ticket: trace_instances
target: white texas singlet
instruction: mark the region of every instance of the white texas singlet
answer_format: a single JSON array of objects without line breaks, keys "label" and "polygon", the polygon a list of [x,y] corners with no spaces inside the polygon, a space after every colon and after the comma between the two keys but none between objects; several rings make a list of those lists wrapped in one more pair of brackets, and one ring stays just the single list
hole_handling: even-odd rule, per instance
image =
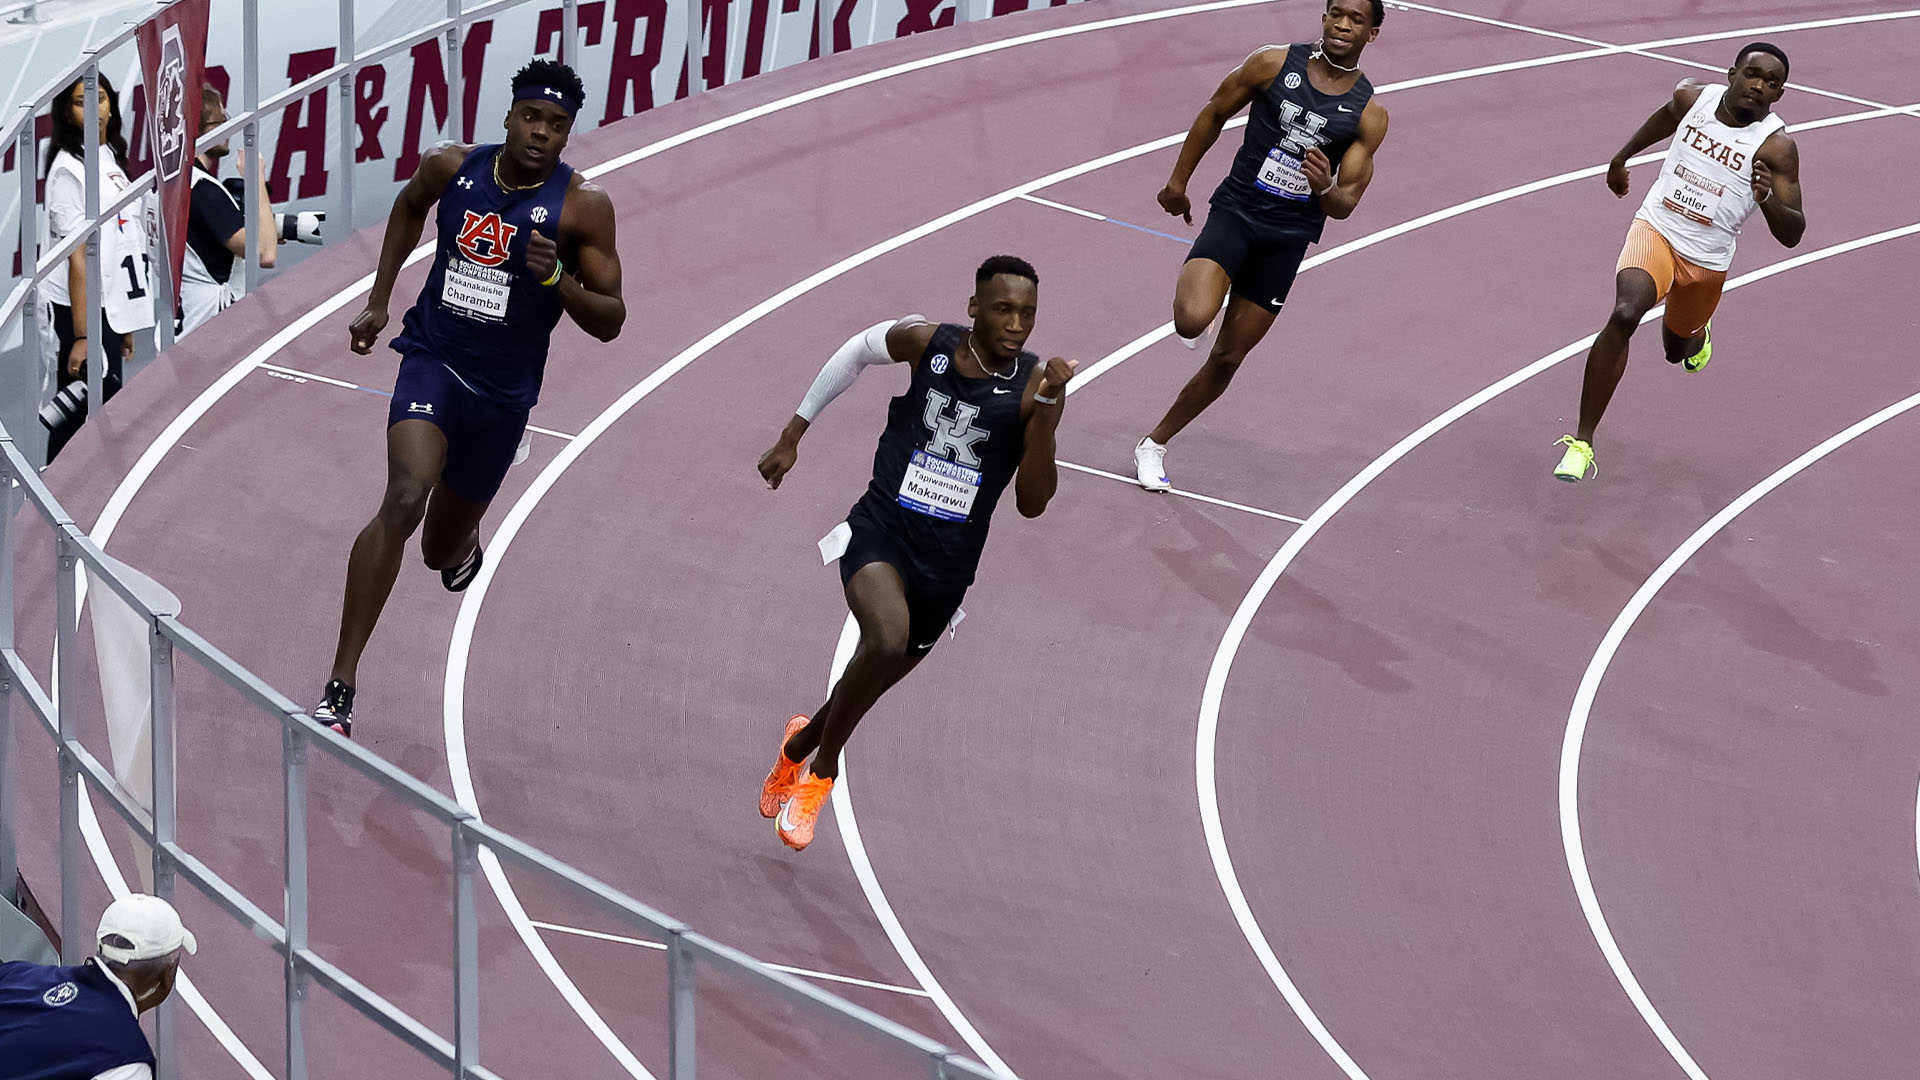
[{"label": "white texas singlet", "polygon": [[1761,121],[1741,127],[1731,127],[1718,120],[1715,112],[1727,88],[1723,86],[1705,86],[1675,132],[1658,177],[1636,216],[1650,224],[1668,240],[1676,254],[1704,268],[1723,272],[1730,267],[1742,224],[1756,207],[1751,185],[1754,155],[1767,138],[1787,125],[1779,116],[1770,114]]}]

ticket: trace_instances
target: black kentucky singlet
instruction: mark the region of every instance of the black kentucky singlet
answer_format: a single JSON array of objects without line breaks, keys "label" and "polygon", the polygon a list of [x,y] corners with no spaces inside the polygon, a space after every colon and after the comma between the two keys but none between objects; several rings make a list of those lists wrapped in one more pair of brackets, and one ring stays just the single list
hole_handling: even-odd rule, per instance
[{"label": "black kentucky singlet", "polygon": [[1024,451],[1024,425],[1020,417],[1024,392],[1037,359],[1033,353],[1020,352],[1009,377],[969,378],[958,373],[954,350],[966,348],[964,326],[945,323],[936,329],[906,391],[891,400],[887,423],[877,445],[870,487],[848,517],[856,526],[871,522],[901,542],[921,575],[970,585],[987,537],[990,518],[1000,496],[1014,476]]},{"label": "black kentucky singlet", "polygon": [[1308,60],[1317,47],[1312,43],[1290,44],[1281,72],[1252,101],[1244,139],[1229,173],[1212,195],[1212,207],[1232,210],[1258,228],[1264,236],[1319,240],[1326,217],[1311,192],[1302,166],[1307,151],[1318,145],[1335,169],[1357,136],[1361,114],[1375,92],[1366,75],[1360,75],[1348,93],[1332,97],[1315,90],[1307,73]]}]

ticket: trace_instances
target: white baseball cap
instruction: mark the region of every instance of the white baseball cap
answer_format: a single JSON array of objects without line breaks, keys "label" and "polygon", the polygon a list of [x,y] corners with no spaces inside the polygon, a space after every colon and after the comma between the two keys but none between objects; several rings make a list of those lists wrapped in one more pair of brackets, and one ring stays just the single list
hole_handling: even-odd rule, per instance
[{"label": "white baseball cap", "polygon": [[[97,933],[98,953],[107,959],[122,963],[166,956],[183,947],[189,955],[196,951],[197,943],[193,934],[185,928],[176,910],[164,900],[148,894],[134,893],[117,899],[103,912]],[[122,938],[128,945],[108,944],[108,938]]]}]

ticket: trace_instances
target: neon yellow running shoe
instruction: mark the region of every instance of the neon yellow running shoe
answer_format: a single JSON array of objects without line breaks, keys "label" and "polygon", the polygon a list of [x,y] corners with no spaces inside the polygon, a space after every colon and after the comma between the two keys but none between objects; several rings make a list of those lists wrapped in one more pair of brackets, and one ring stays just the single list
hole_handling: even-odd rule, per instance
[{"label": "neon yellow running shoe", "polygon": [[1590,472],[1597,477],[1597,468],[1594,464],[1594,453],[1590,444],[1569,434],[1558,440],[1557,444],[1568,447],[1554,473],[1558,479],[1569,482],[1577,482],[1585,478]]},{"label": "neon yellow running shoe", "polygon": [[1703,329],[1703,345],[1697,353],[1683,361],[1683,367],[1688,373],[1698,372],[1704,369],[1710,361],[1712,353],[1711,332],[1710,320]]}]

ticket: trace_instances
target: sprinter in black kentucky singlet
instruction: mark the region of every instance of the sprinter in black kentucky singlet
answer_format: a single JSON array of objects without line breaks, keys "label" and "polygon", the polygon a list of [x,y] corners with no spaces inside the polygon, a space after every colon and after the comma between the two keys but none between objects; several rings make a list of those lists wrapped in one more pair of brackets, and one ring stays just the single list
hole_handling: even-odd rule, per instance
[{"label": "sprinter in black kentucky singlet", "polygon": [[1168,442],[1223,393],[1243,359],[1268,331],[1285,302],[1308,245],[1318,241],[1327,217],[1344,219],[1353,211],[1372,178],[1373,158],[1385,138],[1389,118],[1357,64],[1365,45],[1377,37],[1384,12],[1382,0],[1327,0],[1320,42],[1261,47],[1226,78],[1197,116],[1159,201],[1164,210],[1191,223],[1191,204],[1185,186],[1231,116],[1251,105],[1245,137],[1228,175],[1214,193],[1207,222],[1189,254],[1178,281],[1174,306],[1175,331],[1192,348],[1218,314],[1222,321],[1206,361],[1184,386],[1157,426],[1135,448],[1136,478],[1147,491],[1170,490],[1164,459]]},{"label": "sprinter in black kentucky singlet", "polygon": [[982,263],[968,307],[972,325],[930,325],[918,315],[877,324],[848,340],[824,366],[776,443],[759,459],[759,472],[774,489],[796,461],[799,440],[824,406],[849,387],[866,365],[904,363],[911,369],[909,386],[891,402],[867,490],[828,541],[843,545],[838,561],[847,603],[860,631],[859,645],[828,699],[813,715],[789,719],[780,752],[760,794],[763,817],[776,818],[780,838],[794,849],[806,848],[838,772],[840,751],[866,711],[930,651],[953,620],[975,574],[994,508],[1010,483],[1022,516],[1038,517],[1055,492],[1054,436],[1075,364],[1057,357],[1043,363],[1024,349],[1037,306],[1037,274],[1024,260],[996,255]]}]

